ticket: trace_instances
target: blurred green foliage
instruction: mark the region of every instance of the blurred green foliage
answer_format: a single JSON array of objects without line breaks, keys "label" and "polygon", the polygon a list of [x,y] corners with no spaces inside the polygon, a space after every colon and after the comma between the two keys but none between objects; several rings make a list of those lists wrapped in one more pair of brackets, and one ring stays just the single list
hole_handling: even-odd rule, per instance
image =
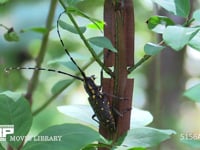
[{"label": "blurred green foliage", "polygon": [[[8,3],[0,5],[0,24],[2,24],[9,28],[13,28],[16,33],[19,37],[19,41],[9,42],[4,39],[3,35],[7,32],[4,28],[0,28],[0,85],[0,91],[9,90],[25,93],[32,72],[28,70],[20,71],[13,71],[8,74],[4,72],[4,67],[17,66],[35,66],[34,62],[40,47],[42,35],[45,31],[44,29],[50,2],[47,0],[17,0],[19,1],[11,0]],[[71,103],[87,103],[87,97],[80,84],[80,82],[76,82],[67,89],[66,89],[51,105],[34,118],[31,134],[35,134],[49,126],[62,123],[75,121],[61,114],[56,110],[56,106]],[[143,56],[144,52],[143,50],[145,43],[156,41],[156,38],[153,32],[149,31],[146,21],[153,15],[155,14],[155,7],[150,0],[143,1],[139,0],[134,1],[135,15],[135,37],[136,61]],[[51,92],[52,87],[59,81],[64,78],[65,80],[65,76],[45,72],[41,72],[40,81],[33,97],[34,100],[32,110],[36,109],[48,99],[52,93]],[[42,66],[46,67],[55,68],[61,70],[65,69],[67,72],[74,73],[74,71],[70,69],[66,69],[64,66],[52,63],[56,59],[62,58],[65,54],[63,48],[62,48],[55,28],[53,28],[50,33],[50,37],[46,55]],[[78,52],[83,59],[78,59],[78,62],[81,66],[87,62],[91,57],[83,45],[78,36],[72,35],[66,31],[62,31],[62,35],[67,46],[71,50],[72,54]],[[138,80],[135,79],[134,104],[140,106],[144,105],[142,102],[145,97],[144,90],[147,84],[145,75],[142,74],[142,70],[140,69],[132,75]],[[94,1],[86,0],[77,5],[84,12],[88,13],[92,17],[101,20],[103,19],[103,0],[98,0]],[[94,62],[86,71],[89,75],[94,74],[96,75],[99,83],[100,71],[100,67]],[[102,34],[92,29],[86,32],[86,36],[89,38],[93,36],[101,35]],[[54,27],[56,24],[56,18],[58,17],[59,13],[63,11],[60,5],[58,4],[54,21]],[[78,18],[78,23],[85,25],[89,22],[81,18]],[[64,21],[67,18],[63,18]]]},{"label": "blurred green foliage", "polygon": [[[28,70],[20,71],[13,71],[7,74],[3,71],[4,67],[17,66],[34,66],[34,60],[37,55],[41,43],[42,33],[37,30],[44,28],[48,12],[50,2],[46,0],[24,0],[14,1],[10,0],[7,4],[0,6],[0,23],[9,28],[13,28],[18,35],[20,40],[12,43],[7,41],[1,35],[0,38],[0,60],[1,64],[0,81],[0,91],[4,91],[5,89],[25,93],[32,72]],[[82,97],[70,98],[75,93],[85,92],[79,87],[79,81],[70,88],[64,91],[62,95],[49,107],[43,112],[36,117],[34,122],[33,131],[39,131],[52,124],[67,121],[66,117],[56,113],[56,105],[59,105],[69,103],[69,99],[73,99],[73,103],[87,103],[87,97],[83,98]],[[146,4],[141,1],[135,1],[136,33],[136,42],[138,43],[136,46],[136,54],[143,53],[143,44],[150,39],[150,35],[145,22],[149,16],[153,13],[151,9]],[[34,94],[34,100],[32,109],[35,109],[46,101],[51,94],[50,91],[54,84],[65,76],[43,72],[41,71],[40,82]],[[57,35],[55,27],[51,32],[46,55],[42,66],[49,67],[48,62],[65,55]],[[103,20],[103,0],[94,1],[86,0],[77,6],[82,10],[99,20]],[[78,51],[82,54],[87,56],[87,51],[84,50],[78,36],[71,36],[68,32],[63,32],[62,34],[70,50]],[[93,64],[87,71],[89,74],[94,73],[99,80],[100,69],[93,69],[98,68],[96,64]],[[61,6],[58,4],[54,21],[54,26],[56,23],[56,19],[62,10]],[[99,34],[99,33],[92,29],[86,33],[88,37]],[[50,67],[63,70],[61,66],[55,64],[50,66]],[[0,27],[0,34],[3,35],[7,31]],[[86,24],[85,20],[80,19],[78,23]],[[52,117],[45,117],[46,115]]]}]

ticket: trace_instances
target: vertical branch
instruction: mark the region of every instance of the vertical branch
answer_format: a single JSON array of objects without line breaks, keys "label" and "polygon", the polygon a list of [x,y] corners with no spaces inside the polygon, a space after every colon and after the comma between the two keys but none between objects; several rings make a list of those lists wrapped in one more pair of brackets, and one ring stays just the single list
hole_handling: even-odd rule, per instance
[{"label": "vertical branch", "polygon": [[109,38],[118,50],[117,55],[107,50],[104,51],[104,62],[107,67],[114,67],[115,79],[103,79],[103,88],[104,92],[115,95],[118,97],[126,98],[123,100],[116,98],[110,100],[112,103],[113,107],[123,114],[123,116],[120,116],[114,112],[116,121],[117,131],[113,135],[107,131],[102,127],[100,127],[100,131],[102,135],[109,139],[113,139],[115,141],[118,137],[127,132],[130,126],[130,113],[132,112],[127,110],[131,108],[132,104],[133,80],[134,79],[128,79],[128,74],[127,67],[133,65],[134,59],[133,61],[134,55],[134,20],[133,5],[132,0],[119,0],[117,1],[105,0],[104,9],[104,19],[106,23],[105,30],[105,36]]},{"label": "vertical branch", "polygon": [[[50,30],[52,29],[52,25],[55,11],[57,2],[57,0],[51,0],[51,1],[48,17],[46,23],[46,27],[47,31],[43,36],[41,45],[39,53],[37,59],[36,63],[36,67],[40,67],[43,61],[46,51],[48,42],[49,34]],[[29,101],[31,105],[32,103],[32,94],[36,87],[38,83],[39,71],[37,70],[35,70],[31,79],[29,83],[27,92],[25,96]]]}]

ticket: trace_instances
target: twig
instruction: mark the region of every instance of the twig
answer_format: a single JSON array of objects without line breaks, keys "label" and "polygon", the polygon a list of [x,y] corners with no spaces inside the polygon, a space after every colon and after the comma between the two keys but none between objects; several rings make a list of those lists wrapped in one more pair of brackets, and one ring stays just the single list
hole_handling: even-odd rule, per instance
[{"label": "twig", "polygon": [[[144,55],[135,65],[131,66],[128,68],[128,72],[130,73],[136,69],[141,65],[147,61],[151,56],[152,55]],[[164,45],[165,44],[163,40],[159,42],[158,45]]]},{"label": "twig", "polygon": [[[40,67],[43,61],[46,51],[48,42],[49,34],[49,33],[52,28],[53,20],[56,7],[57,1],[58,0],[51,0],[51,3],[49,12],[46,24],[47,33],[43,35],[42,42],[39,53],[37,59],[36,63],[36,67]],[[37,70],[35,70],[31,79],[29,83],[27,92],[25,96],[29,101],[31,105],[32,102],[32,96],[33,92],[35,89],[38,83],[39,71]]]},{"label": "twig", "polygon": [[11,29],[2,24],[0,24],[0,27],[2,27],[7,30]]},{"label": "twig", "polygon": [[151,56],[152,55],[144,55],[135,65],[131,66],[128,68],[128,72],[130,73],[136,69],[142,64],[148,60]]}]

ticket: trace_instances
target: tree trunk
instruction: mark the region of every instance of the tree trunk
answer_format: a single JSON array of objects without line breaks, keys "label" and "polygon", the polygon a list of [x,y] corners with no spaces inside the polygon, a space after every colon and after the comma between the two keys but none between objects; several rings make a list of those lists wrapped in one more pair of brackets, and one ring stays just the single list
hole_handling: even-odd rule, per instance
[{"label": "tree trunk", "polygon": [[[118,111],[123,115],[121,116],[115,111],[113,111],[115,117],[116,125],[116,132],[112,133],[108,132],[104,127],[100,127],[100,133],[108,139],[117,140],[117,138],[127,132],[130,126],[130,118],[132,103],[133,83],[133,79],[127,79],[128,74],[127,67],[133,65],[134,51],[134,24],[133,5],[132,0],[125,0],[127,1],[120,0],[115,2],[110,0],[105,0],[104,9],[104,19],[106,23],[105,28],[105,36],[110,39],[113,44],[117,49],[119,53],[112,53],[111,51],[107,50],[104,51],[104,62],[107,67],[114,67],[114,78],[103,78],[103,91],[109,94],[114,95],[114,98],[109,96],[109,100],[111,103],[113,108]],[[115,98],[119,96],[121,98]]]}]

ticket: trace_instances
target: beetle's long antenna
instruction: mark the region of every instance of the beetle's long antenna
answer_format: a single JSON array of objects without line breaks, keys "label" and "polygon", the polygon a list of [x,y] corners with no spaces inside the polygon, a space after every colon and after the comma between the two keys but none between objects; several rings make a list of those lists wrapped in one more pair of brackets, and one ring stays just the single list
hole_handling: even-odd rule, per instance
[{"label": "beetle's long antenna", "polygon": [[59,21],[61,17],[65,12],[65,11],[61,13],[58,18],[57,23],[57,32],[61,43],[66,53],[69,57],[71,60],[75,65],[78,69],[83,77],[84,78],[86,78],[86,76],[82,69],[80,68],[76,62],[71,56],[67,48],[66,48],[64,43],[61,37],[59,29]]},{"label": "beetle's long antenna", "polygon": [[6,71],[4,72],[8,72],[12,70],[28,70],[26,69],[33,70],[41,70],[46,71],[53,72],[61,74],[67,75],[76,79],[81,80],[79,81],[84,81],[82,78],[74,75],[72,75],[68,73],[61,71],[53,69],[46,68],[48,69],[44,68],[30,67],[11,67],[3,69]]}]

